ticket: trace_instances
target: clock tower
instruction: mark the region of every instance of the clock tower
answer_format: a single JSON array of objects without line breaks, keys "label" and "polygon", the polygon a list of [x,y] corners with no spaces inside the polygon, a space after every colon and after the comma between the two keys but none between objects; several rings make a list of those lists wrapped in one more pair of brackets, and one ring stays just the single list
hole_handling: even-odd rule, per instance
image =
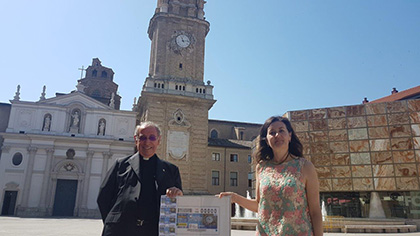
[{"label": "clock tower", "polygon": [[161,143],[157,152],[158,156],[175,164],[180,168],[181,175],[185,194],[208,194],[206,170],[206,162],[208,139],[208,112],[215,102],[212,92],[213,88],[209,80],[204,84],[204,64],[205,38],[209,30],[209,23],[205,19],[203,11],[205,0],[158,0],[157,8],[149,24],[148,33],[151,43],[149,74],[144,83],[137,106],[138,112],[138,120],[143,121],[152,121],[160,125],[162,132]]}]

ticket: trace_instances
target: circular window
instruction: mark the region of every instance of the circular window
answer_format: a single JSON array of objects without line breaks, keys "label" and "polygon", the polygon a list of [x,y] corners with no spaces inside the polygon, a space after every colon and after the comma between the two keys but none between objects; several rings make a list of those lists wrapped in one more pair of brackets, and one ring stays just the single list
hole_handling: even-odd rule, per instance
[{"label": "circular window", "polygon": [[22,154],[18,152],[19,153],[15,153],[12,159],[12,161],[13,165],[18,166],[22,163],[23,159],[23,155]]}]

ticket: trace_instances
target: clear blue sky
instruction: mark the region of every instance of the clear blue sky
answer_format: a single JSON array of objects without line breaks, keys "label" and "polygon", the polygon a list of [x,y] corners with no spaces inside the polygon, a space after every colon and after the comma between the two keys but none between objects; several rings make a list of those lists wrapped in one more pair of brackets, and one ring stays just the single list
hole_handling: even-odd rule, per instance
[{"label": "clear blue sky", "polygon": [[[214,96],[217,101],[209,113],[209,118],[214,119],[261,123],[270,116],[293,110],[360,104],[364,97],[373,100],[389,95],[394,86],[400,91],[420,85],[420,0],[355,0],[347,1],[327,0],[323,1],[243,0],[209,0],[205,6],[206,18],[210,23],[210,31],[206,40],[205,81],[211,80],[214,87]],[[39,99],[43,85],[47,85],[47,97],[52,97],[57,92],[69,92],[75,89],[76,82],[80,77],[79,67],[90,65],[92,58],[98,57],[104,66],[112,68],[115,73],[114,80],[119,86],[119,92],[122,97],[122,109],[131,109],[134,97],[138,97],[148,70],[150,51],[150,41],[147,35],[148,23],[154,12],[157,0],[121,0],[117,1],[103,0],[0,0],[0,65],[1,73],[0,102],[7,102],[14,97],[17,85],[21,84],[21,100],[35,101]]]}]

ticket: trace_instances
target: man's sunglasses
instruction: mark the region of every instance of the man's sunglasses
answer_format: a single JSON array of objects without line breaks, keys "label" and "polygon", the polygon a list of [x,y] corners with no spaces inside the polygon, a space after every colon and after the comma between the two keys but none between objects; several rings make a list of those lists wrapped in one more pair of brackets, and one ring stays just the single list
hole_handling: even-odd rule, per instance
[{"label": "man's sunglasses", "polygon": [[150,135],[149,137],[145,136],[139,136],[138,139],[139,141],[143,141],[143,142],[147,140],[148,139],[151,141],[156,141],[158,138],[154,135]]}]

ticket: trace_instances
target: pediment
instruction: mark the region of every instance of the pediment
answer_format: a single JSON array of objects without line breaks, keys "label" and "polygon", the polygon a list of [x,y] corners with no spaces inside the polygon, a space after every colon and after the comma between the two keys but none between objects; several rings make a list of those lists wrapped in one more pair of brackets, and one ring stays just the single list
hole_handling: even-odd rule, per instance
[{"label": "pediment", "polygon": [[112,108],[100,102],[95,99],[88,96],[83,93],[76,91],[71,93],[57,96],[52,98],[49,98],[38,102],[36,103],[42,104],[46,104],[58,106],[69,106],[73,104],[81,104],[88,108],[95,109],[102,109],[111,110]]}]

